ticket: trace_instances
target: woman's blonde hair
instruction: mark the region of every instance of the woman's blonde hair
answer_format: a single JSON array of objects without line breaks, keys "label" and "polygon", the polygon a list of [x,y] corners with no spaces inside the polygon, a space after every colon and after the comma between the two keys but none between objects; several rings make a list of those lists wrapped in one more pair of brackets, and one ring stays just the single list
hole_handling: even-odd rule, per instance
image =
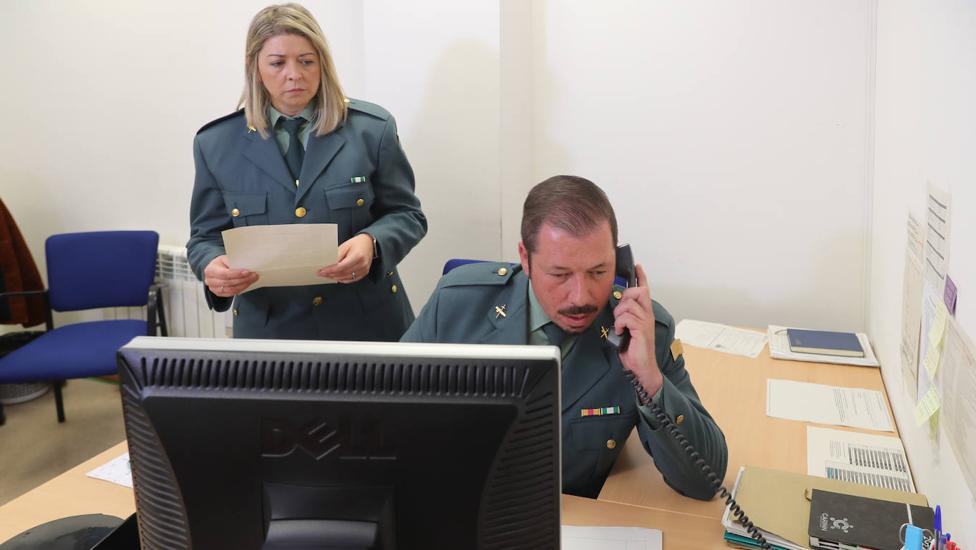
[{"label": "woman's blonde hair", "polygon": [[258,55],[268,39],[285,34],[291,34],[305,37],[317,51],[321,75],[319,89],[314,98],[314,115],[311,123],[316,135],[324,135],[334,130],[346,117],[347,109],[344,95],[323,33],[311,13],[301,5],[290,3],[268,6],[257,13],[251,22],[247,35],[245,58],[245,86],[238,107],[243,106],[248,125],[259,132],[265,138],[269,136],[267,110],[270,100],[259,74]]}]

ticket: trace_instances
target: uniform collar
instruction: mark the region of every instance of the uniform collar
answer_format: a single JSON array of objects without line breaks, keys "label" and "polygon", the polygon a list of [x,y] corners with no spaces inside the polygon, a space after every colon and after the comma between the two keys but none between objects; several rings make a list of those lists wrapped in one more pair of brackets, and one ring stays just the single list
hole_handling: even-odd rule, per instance
[{"label": "uniform collar", "polygon": [[[269,103],[267,108],[267,112],[270,128],[275,128],[278,121],[281,118],[291,119],[297,117],[290,117],[278,111]],[[303,118],[307,121],[311,121],[312,117],[314,113],[313,102],[309,102],[303,110],[298,116]]]}]

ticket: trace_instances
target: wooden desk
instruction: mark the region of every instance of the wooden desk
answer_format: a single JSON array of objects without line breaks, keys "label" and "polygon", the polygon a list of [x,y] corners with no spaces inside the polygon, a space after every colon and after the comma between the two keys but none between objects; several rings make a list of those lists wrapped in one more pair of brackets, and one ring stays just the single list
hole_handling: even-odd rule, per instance
[{"label": "wooden desk", "polygon": [[[769,355],[767,346],[756,360],[685,345],[686,365],[703,403],[725,434],[729,452],[729,462],[724,486],[731,490],[740,466],[753,465],[806,474],[807,469],[806,434],[809,423],[766,417],[766,380],[772,378],[885,391],[879,368],[774,360]],[[628,440],[599,496],[600,500],[634,505],[653,509],[675,511],[720,520],[725,504],[717,498],[706,503],[681,496],[668,487],[642,447],[635,431]]]},{"label": "wooden desk", "polygon": [[[806,423],[765,417],[766,378],[777,378],[884,391],[879,369],[771,360],[766,350],[755,360],[686,346],[685,351],[688,368],[703,402],[725,432],[730,456],[726,484],[730,487],[740,466],[750,464],[797,472],[806,472]],[[633,434],[628,441],[598,500],[563,496],[562,520],[564,524],[634,526],[660,529],[664,534],[664,547],[669,550],[726,549],[719,520],[724,508],[721,501],[700,502],[680,496],[667,486]],[[86,477],[86,473],[125,452],[126,444],[120,443],[0,508],[0,542],[32,526],[69,515],[99,512],[125,518],[134,511],[133,492],[126,488]]]},{"label": "wooden desk", "polygon": [[[10,502],[0,508],[0,543],[35,525],[70,515],[101,513],[126,518],[135,511],[133,492],[127,488],[85,476],[88,472],[125,452],[127,448],[124,442],[111,448]],[[690,550],[706,548],[723,548],[721,524],[698,516],[564,495],[562,501],[562,520],[564,524],[649,527],[661,529],[664,535],[665,547],[671,550]]]}]

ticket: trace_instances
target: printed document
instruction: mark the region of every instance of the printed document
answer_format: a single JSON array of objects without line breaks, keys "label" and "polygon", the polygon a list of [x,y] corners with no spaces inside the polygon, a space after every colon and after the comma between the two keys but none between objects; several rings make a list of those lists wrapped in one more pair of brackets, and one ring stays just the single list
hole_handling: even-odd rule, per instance
[{"label": "printed document", "polygon": [[915,492],[908,463],[901,440],[897,437],[886,436],[808,426],[807,433],[808,475],[822,477],[905,492]]},{"label": "printed document", "polygon": [[245,269],[258,273],[260,278],[244,292],[266,287],[295,286],[335,283],[332,279],[320,277],[316,274],[319,269],[336,263],[338,255],[337,224],[282,224],[239,227],[223,231],[222,234],[229,264],[234,268]]},{"label": "printed document", "polygon": [[683,319],[676,327],[675,338],[681,340],[685,344],[720,351],[727,353],[756,358],[765,346],[767,338],[765,333],[749,330],[740,329],[721,324],[687,319]]},{"label": "printed document", "polygon": [[127,452],[122,455],[106,463],[87,473],[87,477],[103,480],[130,488],[133,488],[130,465],[129,453]]},{"label": "printed document", "polygon": [[767,379],[767,415],[772,417],[834,425],[839,425],[883,431],[894,431],[893,424],[883,394],[878,391],[859,388],[848,388],[776,379]]},{"label": "printed document", "polygon": [[631,527],[595,527],[563,525],[561,529],[561,549],[566,550],[661,550],[663,546],[662,534],[660,530]]},{"label": "printed document", "polygon": [[924,240],[917,219],[909,213],[908,220],[908,238],[906,250],[903,288],[902,320],[902,336],[900,345],[901,367],[903,385],[914,401],[917,395],[919,352],[919,343],[922,312],[921,308],[924,260]]},{"label": "printed document", "polygon": [[945,278],[948,264],[949,244],[949,238],[951,227],[951,195],[929,182],[927,186],[926,237],[926,242],[924,255],[926,263],[925,268],[925,276],[926,280],[941,298],[944,292]]},{"label": "printed document", "polygon": [[976,348],[955,319],[951,317],[945,339],[945,348],[943,354],[943,365],[939,375],[942,380],[942,400],[941,425],[946,433],[959,465],[971,493],[976,495],[976,414],[976,356]]}]

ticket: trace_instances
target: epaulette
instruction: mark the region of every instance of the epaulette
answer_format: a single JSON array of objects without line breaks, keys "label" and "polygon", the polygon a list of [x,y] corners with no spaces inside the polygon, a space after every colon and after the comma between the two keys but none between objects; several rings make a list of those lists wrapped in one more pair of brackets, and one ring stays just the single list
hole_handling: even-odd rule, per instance
[{"label": "epaulette", "polygon": [[385,121],[389,119],[391,115],[387,110],[380,106],[369,102],[351,98],[347,100],[346,104],[348,108],[364,113]]},{"label": "epaulette", "polygon": [[498,286],[507,284],[515,272],[516,265],[505,262],[476,262],[457,267],[444,276],[441,285],[443,287],[487,285]]},{"label": "epaulette", "polygon": [[244,108],[216,119],[209,122],[202,126],[197,132],[198,135],[205,130],[219,123],[224,121],[235,117],[244,115]]}]

